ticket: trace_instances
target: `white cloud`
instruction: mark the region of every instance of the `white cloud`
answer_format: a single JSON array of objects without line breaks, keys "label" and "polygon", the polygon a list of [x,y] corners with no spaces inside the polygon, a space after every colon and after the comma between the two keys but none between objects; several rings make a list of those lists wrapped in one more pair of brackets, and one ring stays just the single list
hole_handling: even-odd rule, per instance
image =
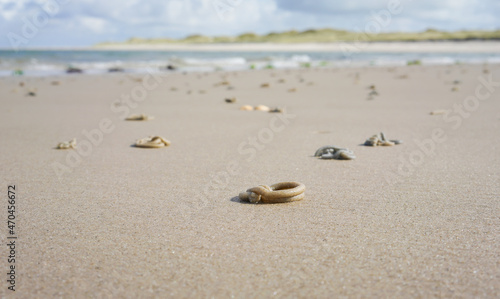
[{"label": "white cloud", "polygon": [[[41,10],[41,6],[48,1],[55,1],[61,3],[59,12],[51,17],[40,38],[34,39],[31,45],[87,45],[106,40],[124,40],[133,36],[148,37],[170,37],[177,38],[196,33],[211,35],[231,35],[247,32],[263,33],[293,29],[299,30],[329,27],[345,29],[363,28],[371,13],[385,8],[390,0],[333,1],[329,0],[304,1],[294,0],[151,0],[147,1],[131,0],[0,0],[0,36],[6,36],[8,32],[19,32],[23,23],[22,18]],[[476,29],[500,29],[500,1],[496,0],[400,0],[404,8],[403,13],[393,17],[390,25],[384,29],[388,31],[411,30],[422,30],[430,27],[447,30],[455,30],[467,28]],[[230,9],[222,20],[213,4],[218,2],[226,4]],[[8,46],[6,39],[0,39],[0,46]]]}]

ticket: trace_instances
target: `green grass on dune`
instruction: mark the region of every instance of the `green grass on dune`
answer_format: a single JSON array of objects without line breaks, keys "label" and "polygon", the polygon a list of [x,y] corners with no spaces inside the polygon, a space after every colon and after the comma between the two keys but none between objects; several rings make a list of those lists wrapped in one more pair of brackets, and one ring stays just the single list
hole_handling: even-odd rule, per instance
[{"label": "green grass on dune", "polygon": [[225,36],[218,36],[212,37],[201,35],[191,35],[181,39],[156,38],[152,39],[139,38],[135,37],[123,42],[107,42],[98,44],[98,46],[109,45],[160,44],[177,44],[181,43],[198,44],[223,43],[317,43],[340,42],[355,42],[359,41],[374,42],[392,42],[401,41],[405,42],[420,41],[456,41],[479,40],[500,40],[500,30],[492,31],[458,31],[452,32],[440,31],[433,29],[429,29],[423,32],[396,32],[373,34],[368,34],[343,30],[327,29],[310,29],[312,30],[298,31],[273,32],[264,35],[260,35],[250,32],[241,34],[235,37]]}]

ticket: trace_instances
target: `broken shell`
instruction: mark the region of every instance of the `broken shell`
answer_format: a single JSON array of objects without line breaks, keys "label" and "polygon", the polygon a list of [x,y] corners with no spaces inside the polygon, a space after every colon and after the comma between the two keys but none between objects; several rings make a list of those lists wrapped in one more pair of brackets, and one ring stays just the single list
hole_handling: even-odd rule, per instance
[{"label": "broken shell", "polygon": [[261,88],[269,88],[270,86],[270,84],[268,83],[263,83],[262,85],[261,83]]},{"label": "broken shell", "polygon": [[255,109],[251,106],[249,105],[245,105],[241,107],[240,106],[240,110],[247,111],[252,111]]},{"label": "broken shell", "polygon": [[76,138],[73,138],[73,139],[67,142],[62,142],[57,145],[56,149],[75,149],[76,147]]},{"label": "broken shell", "polygon": [[137,140],[135,144],[136,147],[149,148],[160,148],[170,146],[171,142],[159,136],[152,136],[154,137],[150,137]]},{"label": "broken shell", "polygon": [[238,100],[234,97],[232,98],[226,98],[225,101],[227,103],[234,103]]},{"label": "broken shell", "polygon": [[351,150],[345,148],[341,148],[333,146],[325,146],[318,149],[315,153],[314,157],[319,157],[322,159],[328,159],[347,160],[351,160],[356,158],[354,154]]},{"label": "broken shell", "polygon": [[377,135],[373,135],[373,136],[366,140],[364,144],[366,146],[377,146],[380,141]]},{"label": "broken shell", "polygon": [[282,113],[283,111],[283,109],[279,108],[275,107],[277,108],[274,108],[268,111],[271,113]]},{"label": "broken shell", "polygon": [[437,115],[444,114],[448,111],[446,110],[436,110],[431,112],[430,111],[430,115]]},{"label": "broken shell", "polygon": [[271,109],[268,107],[264,105],[259,105],[254,108],[254,109],[258,111],[262,111],[269,112]]},{"label": "broken shell", "polygon": [[131,121],[145,121],[154,119],[154,117],[148,116],[144,114],[139,114],[141,115],[131,115],[124,120]]},{"label": "broken shell", "polygon": [[401,144],[404,142],[400,140],[388,140],[385,138],[385,134],[382,132],[381,131],[380,135],[374,135],[365,141],[364,145],[367,146],[393,146],[397,144]]}]

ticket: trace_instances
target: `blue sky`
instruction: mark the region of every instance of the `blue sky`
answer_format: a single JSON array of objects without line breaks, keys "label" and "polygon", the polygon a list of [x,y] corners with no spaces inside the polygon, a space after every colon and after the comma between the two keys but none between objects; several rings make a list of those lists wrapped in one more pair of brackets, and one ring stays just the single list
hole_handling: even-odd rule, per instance
[{"label": "blue sky", "polygon": [[429,27],[445,30],[478,29],[500,29],[500,0],[360,0],[356,1],[312,0],[308,1],[288,0],[0,0],[0,47],[9,47],[13,42],[25,47],[54,46],[85,46],[104,41],[123,41],[135,36],[148,38],[161,37],[178,38],[197,33],[208,35],[233,35],[245,32],[267,33],[272,31],[297,30],[326,27],[362,31],[375,15],[388,10],[388,6],[398,4],[398,13],[389,13],[390,20],[386,19],[381,27],[382,31],[422,31]]}]

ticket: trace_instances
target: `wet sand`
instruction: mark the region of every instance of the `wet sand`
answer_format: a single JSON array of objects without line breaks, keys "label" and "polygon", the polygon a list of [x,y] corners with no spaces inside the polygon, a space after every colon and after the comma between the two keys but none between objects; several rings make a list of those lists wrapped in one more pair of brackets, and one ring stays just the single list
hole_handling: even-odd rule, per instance
[{"label": "wet sand", "polygon": [[[474,297],[491,298],[500,296],[499,232],[500,156],[500,87],[483,81],[500,82],[500,65],[490,65],[486,74],[482,65],[456,65],[371,68],[276,70],[199,74],[166,73],[162,76],[118,74],[36,78],[10,77],[0,79],[1,185],[4,189],[2,224],[7,220],[7,186],[16,184],[16,297],[22,298],[47,297],[223,298],[310,297]],[[286,204],[259,205],[240,203],[238,193],[260,184],[270,185],[281,181],[297,181],[306,185],[305,200]],[[349,161],[322,160],[312,156],[317,149],[328,144],[353,149],[357,159]],[[170,146],[157,149],[133,148],[135,140],[158,134],[172,142]],[[389,139],[401,139],[405,143],[391,147],[368,147],[360,145],[368,138],[383,131]],[[2,281],[0,296],[13,296],[6,286],[7,248],[0,250]],[[238,110],[243,105],[286,108],[285,114]],[[77,150],[55,150],[56,144],[77,138]],[[129,115],[144,113],[155,118],[149,121],[123,121]],[[450,110],[446,114],[430,115],[436,110]],[[237,103],[225,103],[226,98],[237,97]],[[6,226],[2,230],[2,242],[6,244]],[[369,96],[372,84],[379,95]]]}]

